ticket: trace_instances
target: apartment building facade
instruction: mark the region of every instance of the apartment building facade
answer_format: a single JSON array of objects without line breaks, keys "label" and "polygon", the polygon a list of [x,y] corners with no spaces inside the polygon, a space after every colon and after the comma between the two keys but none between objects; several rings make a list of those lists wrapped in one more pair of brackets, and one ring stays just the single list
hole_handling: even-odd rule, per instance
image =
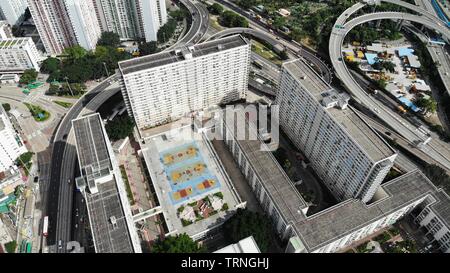
[{"label": "apartment building facade", "polygon": [[[281,240],[287,242],[286,253],[331,253],[341,251],[354,242],[365,238],[376,232],[393,224],[406,215],[410,213],[422,203],[433,202],[433,196],[438,190],[419,170],[413,171],[388,182],[379,187],[372,203],[367,204],[357,199],[350,199],[311,215],[308,214],[309,205],[300,194],[290,179],[283,170],[267,147],[263,148],[266,144],[258,134],[255,125],[245,122],[246,129],[242,129],[243,125],[237,118],[229,120],[227,115],[223,114],[216,130],[220,133],[241,172],[246,179],[262,209],[271,220],[273,226]],[[246,130],[247,139],[237,138],[238,135],[242,136],[242,130]]]},{"label": "apartment building facade", "polygon": [[15,161],[19,156],[27,151],[27,149],[23,143],[20,137],[16,132],[4,108],[0,104],[0,172],[6,171],[13,165]]},{"label": "apartment building facade", "polygon": [[97,19],[93,0],[28,0],[30,11],[41,39],[48,54],[53,55],[61,54],[65,48],[76,45],[80,45],[88,50],[93,50],[101,34],[101,30]]},{"label": "apartment building facade", "polygon": [[312,167],[339,201],[351,198],[357,198],[368,203],[392,166],[397,154],[348,104],[350,98],[347,94],[337,92],[325,82],[305,63],[301,59],[283,65],[280,83],[275,103],[280,106],[280,127],[311,162]]},{"label": "apartment building facade", "polygon": [[121,75],[121,86],[124,99],[129,115],[134,118],[139,129],[142,130],[173,121],[182,117],[186,114],[207,108],[216,105],[238,100],[246,97],[248,83],[250,59],[250,45],[245,39],[238,35],[189,47],[185,47],[169,52],[164,52],[119,63],[119,68]]},{"label": "apartment building facade", "polygon": [[0,1],[0,14],[3,15],[4,19],[11,25],[15,25],[21,22],[23,18],[23,16],[27,8],[27,0],[4,0]]},{"label": "apartment building facade", "polygon": [[122,40],[129,40],[143,38],[148,42],[157,40],[157,33],[160,27],[167,22],[167,14],[165,0],[94,0],[95,10],[97,14],[97,18],[101,27],[102,31],[109,31],[117,33]]},{"label": "apartment building facade", "polygon": [[34,69],[39,72],[40,66],[40,62],[42,61],[42,57],[35,45],[31,37],[25,37],[23,38],[16,38],[0,39],[0,72],[5,73],[20,73],[27,69]]}]

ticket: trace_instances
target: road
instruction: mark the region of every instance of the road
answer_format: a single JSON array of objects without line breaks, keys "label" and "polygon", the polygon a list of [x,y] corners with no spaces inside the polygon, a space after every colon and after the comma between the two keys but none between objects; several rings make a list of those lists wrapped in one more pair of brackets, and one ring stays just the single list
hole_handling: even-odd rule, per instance
[{"label": "road", "polygon": [[313,66],[320,71],[319,74],[329,83],[331,83],[333,74],[329,66],[317,55],[318,53],[298,43],[294,44],[292,41],[288,40],[286,36],[278,32],[270,33],[265,25],[251,16],[245,11],[230,1],[218,0],[211,0],[210,2],[222,4],[226,8],[234,11],[247,18],[248,19],[250,28],[234,28],[225,30],[216,34],[216,38],[233,34],[243,33],[251,35],[255,35],[255,37],[260,38],[274,45],[281,45],[296,56],[300,56],[307,60]]},{"label": "road", "polygon": [[[72,107],[62,121],[54,137],[53,142],[50,179],[49,183],[42,185],[43,189],[43,197],[46,214],[49,216],[49,236],[47,245],[56,245],[54,250],[59,253],[63,253],[67,251],[65,246],[71,239],[72,229],[73,209],[74,176],[76,169],[76,165],[77,157],[74,138],[71,121],[81,115],[96,111],[99,107],[120,90],[119,85],[115,86],[119,75],[115,74],[101,83],[96,87],[88,92],[77,102]],[[179,0],[191,12],[192,18],[192,23],[188,33],[173,46],[167,49],[168,51],[177,46],[199,42],[203,37],[207,30],[209,23],[207,10],[202,4],[194,1]],[[57,247],[61,241],[62,248]]]},{"label": "road", "polygon": [[364,6],[361,2],[347,9],[338,19],[331,34],[329,47],[331,60],[335,70],[336,74],[343,84],[358,102],[366,106],[374,112],[379,118],[387,123],[410,142],[420,146],[420,149],[427,153],[438,162],[440,162],[448,169],[450,169],[450,149],[447,144],[434,135],[428,145],[419,145],[429,140],[429,136],[422,132],[415,126],[401,117],[400,115],[388,108],[365,92],[359,85],[351,74],[343,61],[342,50],[342,46],[345,37],[350,30],[357,26],[366,22],[383,19],[399,19],[416,22],[438,31],[448,38],[450,38],[450,33],[449,29],[434,17],[433,21],[428,15],[419,16],[405,13],[393,12],[382,12],[363,15],[346,22],[346,19]]}]

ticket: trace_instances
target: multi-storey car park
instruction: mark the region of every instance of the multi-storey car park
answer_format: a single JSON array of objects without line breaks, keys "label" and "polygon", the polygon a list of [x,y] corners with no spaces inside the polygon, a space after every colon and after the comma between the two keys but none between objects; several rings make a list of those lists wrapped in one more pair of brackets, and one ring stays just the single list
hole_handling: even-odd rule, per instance
[{"label": "multi-storey car park", "polygon": [[119,66],[122,92],[129,115],[133,117],[140,131],[178,119],[189,113],[219,104],[224,104],[241,99],[246,97],[248,83],[250,59],[250,44],[242,37],[238,35],[191,46],[185,46],[169,52],[164,52],[131,60],[120,62]]},{"label": "multi-storey car park", "polygon": [[365,202],[370,201],[372,197],[392,166],[397,154],[348,104],[350,97],[347,93],[340,93],[334,89],[320,77],[302,59],[284,63],[282,70],[280,82],[275,103],[280,109],[280,126],[298,148],[305,153],[315,171],[325,184],[338,199],[358,198]]},{"label": "multi-storey car park", "polygon": [[[142,252],[138,236],[133,221],[129,202],[127,198],[125,187],[112,147],[105,130],[100,115],[97,113],[76,119],[75,118],[72,122],[76,138],[76,146],[81,174],[81,177],[76,179],[76,186],[82,193],[85,198],[92,234],[96,254],[97,253],[111,253]],[[73,183],[70,180],[63,183]],[[62,242],[58,245],[63,245],[67,242]]]},{"label": "multi-storey car park", "polygon": [[[266,145],[257,132],[253,124],[248,121],[243,124],[235,119],[222,118],[219,131],[222,135],[225,142],[265,212],[270,218],[281,239],[288,242],[286,252],[303,253],[307,252],[324,253],[340,251],[351,244],[393,224],[399,219],[411,212],[417,206],[426,200],[427,204],[436,202],[435,195],[439,190],[419,171],[413,171],[386,183],[379,187],[371,201],[367,204],[358,199],[349,199],[318,213],[307,216],[309,205],[301,196],[293,184],[268,150],[268,147],[261,149]],[[244,139],[236,139],[236,133],[243,130],[247,131],[248,138]],[[439,215],[440,218],[448,218],[448,215]]]}]

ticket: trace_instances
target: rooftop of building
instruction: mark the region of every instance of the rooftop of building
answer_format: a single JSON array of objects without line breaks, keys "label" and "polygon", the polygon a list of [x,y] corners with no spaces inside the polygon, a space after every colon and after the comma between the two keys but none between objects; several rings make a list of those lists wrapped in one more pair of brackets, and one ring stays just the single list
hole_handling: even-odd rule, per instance
[{"label": "rooftop of building", "polygon": [[192,46],[184,46],[168,52],[163,52],[142,57],[120,62],[118,67],[123,75],[140,71],[183,61],[189,59],[199,57],[242,46],[249,44],[240,34],[228,37],[206,42]]},{"label": "rooftop of building", "polygon": [[445,191],[441,189],[441,190],[434,195],[436,198],[437,202],[431,205],[431,210],[435,212],[450,230],[450,198]]},{"label": "rooftop of building", "polygon": [[97,177],[104,176],[112,168],[106,142],[106,137],[103,132],[102,125],[102,120],[98,114],[92,115],[73,120],[72,122],[75,134],[77,151],[82,174],[88,184],[91,185]]},{"label": "rooftop of building", "polygon": [[[142,146],[142,152],[152,180],[169,232],[176,231],[180,233],[186,233],[190,236],[195,236],[200,233],[208,230],[224,221],[229,217],[230,213],[221,210],[212,204],[227,204],[229,209],[233,210],[242,202],[211,145],[202,133],[197,133],[189,126],[175,127],[146,138],[146,144]],[[196,218],[200,211],[194,203],[203,201],[205,197],[209,199],[208,217]],[[183,224],[182,218],[188,220],[194,222],[188,225]],[[218,193],[222,194],[221,201],[216,198]]]},{"label": "rooftop of building", "polygon": [[226,246],[214,252],[215,253],[261,253],[259,248],[253,236],[250,236],[246,238],[241,240],[237,243]]},{"label": "rooftop of building", "polygon": [[121,204],[118,190],[116,185],[116,181],[113,179],[111,180],[97,185],[98,193],[94,194],[86,194],[86,200],[89,213],[89,217],[91,228],[95,242],[96,252],[99,253],[130,253],[134,252],[130,236],[122,206],[117,204]]},{"label": "rooftop of building", "polygon": [[15,49],[20,48],[31,41],[31,37],[22,37],[20,38],[11,38],[5,39],[0,41],[0,50],[5,49]]},{"label": "rooftop of building", "polygon": [[388,215],[407,204],[411,204],[420,199],[434,193],[436,189],[430,181],[419,171],[415,170],[382,185],[382,189],[386,194],[386,196],[375,202],[367,205],[360,201],[354,199],[345,201],[317,214],[308,217],[306,221],[297,223],[296,228],[305,246],[310,250],[317,249],[324,246],[338,238],[342,237],[368,224]]},{"label": "rooftop of building", "polygon": [[129,230],[127,224],[115,176],[111,174],[112,168],[111,157],[106,143],[107,137],[104,133],[102,121],[100,114],[96,113],[72,121],[75,135],[78,160],[81,170],[83,179],[88,183],[89,188],[96,188],[98,192],[93,192],[86,193],[86,201],[88,209],[90,224],[93,235],[96,252],[105,253],[133,252],[133,248]]},{"label": "rooftop of building", "polygon": [[321,104],[331,104],[334,100],[339,105],[345,105],[345,108],[337,107],[330,107],[326,108],[330,115],[365,152],[374,162],[382,160],[395,154],[395,152],[369,125],[355,112],[353,108],[347,105],[350,97],[347,93],[339,92],[333,88],[327,83],[309,66],[302,59],[284,63],[284,68],[288,70],[293,77]]},{"label": "rooftop of building", "polygon": [[252,165],[264,187],[284,220],[292,225],[309,252],[313,251],[364,226],[381,218],[436,191],[434,186],[420,171],[416,170],[399,177],[382,185],[377,196],[372,203],[366,204],[356,199],[350,199],[310,216],[306,216],[307,205],[285,173],[273,157],[271,152],[261,150],[261,140],[253,140],[256,131],[251,125],[247,139],[237,141],[248,161]]}]

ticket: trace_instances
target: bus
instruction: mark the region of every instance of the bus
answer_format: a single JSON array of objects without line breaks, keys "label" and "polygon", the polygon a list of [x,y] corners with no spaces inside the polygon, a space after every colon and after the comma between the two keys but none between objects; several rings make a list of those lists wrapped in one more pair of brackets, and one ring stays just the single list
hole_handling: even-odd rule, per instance
[{"label": "bus", "polygon": [[43,228],[43,236],[47,237],[48,235],[48,217],[47,215],[44,219]]}]

